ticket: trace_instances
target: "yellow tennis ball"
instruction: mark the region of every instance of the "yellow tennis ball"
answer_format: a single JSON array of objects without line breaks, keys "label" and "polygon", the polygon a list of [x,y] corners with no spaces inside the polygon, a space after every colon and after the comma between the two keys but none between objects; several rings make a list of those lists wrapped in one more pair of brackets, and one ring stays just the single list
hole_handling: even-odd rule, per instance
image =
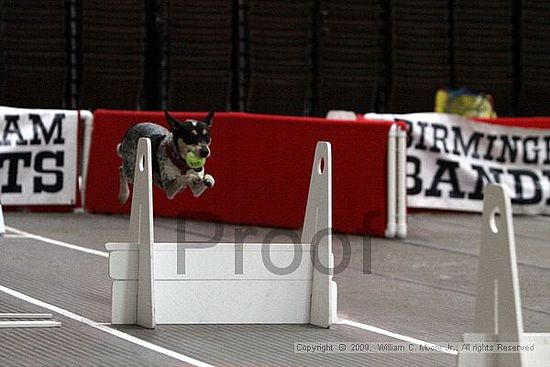
[{"label": "yellow tennis ball", "polygon": [[187,164],[189,167],[194,169],[201,168],[203,167],[206,161],[206,158],[202,158],[196,155],[193,151],[189,151],[186,155],[185,159]]}]

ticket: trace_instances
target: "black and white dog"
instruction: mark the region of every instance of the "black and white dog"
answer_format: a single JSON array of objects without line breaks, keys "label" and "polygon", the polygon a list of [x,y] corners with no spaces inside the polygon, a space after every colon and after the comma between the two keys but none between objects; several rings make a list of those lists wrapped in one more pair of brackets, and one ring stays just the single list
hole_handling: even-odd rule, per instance
[{"label": "black and white dog", "polygon": [[120,170],[119,202],[124,203],[128,200],[129,194],[128,183],[133,183],[137,147],[139,138],[145,137],[151,139],[152,153],[153,182],[159,187],[163,189],[169,199],[173,199],[177,193],[189,186],[195,198],[199,196],[208,188],[213,186],[215,182],[212,176],[204,173],[204,162],[210,155],[210,129],[215,112],[211,112],[201,121],[189,119],[184,122],[178,121],[165,111],[165,117],[170,127],[170,131],[157,124],[146,122],[132,126],[126,133],[122,141],[117,147],[117,153],[123,160]]}]

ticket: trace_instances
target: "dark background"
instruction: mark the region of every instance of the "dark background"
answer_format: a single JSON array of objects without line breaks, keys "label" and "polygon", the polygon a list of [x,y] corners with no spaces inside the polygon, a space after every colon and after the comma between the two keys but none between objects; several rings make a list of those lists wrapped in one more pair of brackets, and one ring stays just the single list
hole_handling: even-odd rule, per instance
[{"label": "dark background", "polygon": [[227,110],[282,114],[322,116],[330,109],[347,109],[359,112],[432,112],[436,88],[469,87],[494,95],[498,115],[550,115],[550,74],[546,71],[550,60],[550,2],[546,0],[228,0],[0,0],[0,104],[18,107],[65,108],[169,109],[174,110]]}]

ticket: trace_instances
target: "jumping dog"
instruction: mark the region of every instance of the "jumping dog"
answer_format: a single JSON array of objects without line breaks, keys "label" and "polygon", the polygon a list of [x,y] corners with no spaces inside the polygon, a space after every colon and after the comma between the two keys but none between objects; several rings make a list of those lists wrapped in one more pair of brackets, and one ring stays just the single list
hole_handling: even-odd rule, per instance
[{"label": "jumping dog", "polygon": [[[200,196],[206,189],[214,186],[215,180],[211,175],[204,173],[204,160],[210,156],[210,144],[211,140],[210,133],[214,112],[210,112],[204,119],[200,120],[189,119],[183,122],[178,121],[165,111],[165,117],[170,127],[170,131],[158,124],[146,122],[137,124],[131,127],[124,136],[121,143],[117,147],[117,153],[122,160],[122,164],[119,169],[120,183],[118,200],[124,204],[129,198],[129,183],[133,183],[138,140],[143,137],[151,139],[152,155],[153,182],[164,191],[169,199],[173,199],[179,192],[189,187],[195,197]],[[190,155],[197,158],[192,161],[188,159]]]}]

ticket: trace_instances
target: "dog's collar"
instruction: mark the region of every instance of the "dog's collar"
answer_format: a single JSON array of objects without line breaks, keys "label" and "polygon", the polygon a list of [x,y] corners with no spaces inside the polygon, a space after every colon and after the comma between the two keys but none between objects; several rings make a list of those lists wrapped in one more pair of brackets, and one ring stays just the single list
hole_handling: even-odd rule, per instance
[{"label": "dog's collar", "polygon": [[191,169],[184,160],[182,160],[180,156],[174,150],[171,145],[167,144],[166,150],[167,154],[168,157],[173,164],[180,169],[181,172],[184,173]]}]

